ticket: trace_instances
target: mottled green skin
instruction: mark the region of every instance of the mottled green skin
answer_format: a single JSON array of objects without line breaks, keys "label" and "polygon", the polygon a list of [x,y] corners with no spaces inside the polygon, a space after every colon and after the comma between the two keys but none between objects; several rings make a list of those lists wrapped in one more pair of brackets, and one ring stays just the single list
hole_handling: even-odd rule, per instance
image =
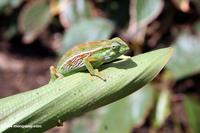
[{"label": "mottled green skin", "polygon": [[[83,44],[78,45],[74,47],[65,53],[58,63],[57,67],[55,68],[54,69],[55,72],[51,73],[52,77],[55,77],[56,74],[58,78],[60,76],[58,75],[66,76],[71,74],[77,72],[89,69],[91,68],[92,69],[88,71],[92,74],[90,75],[96,75],[92,73],[94,67],[95,68],[96,68],[104,63],[110,62],[111,61],[117,58],[127,52],[129,49],[125,42],[119,38],[114,38],[110,40],[104,40],[92,42],[90,42]],[[86,62],[85,64],[85,60],[89,60]],[[99,75],[97,75],[97,76],[101,77]],[[89,64],[86,63],[89,62]],[[91,67],[90,65],[91,63]]]}]

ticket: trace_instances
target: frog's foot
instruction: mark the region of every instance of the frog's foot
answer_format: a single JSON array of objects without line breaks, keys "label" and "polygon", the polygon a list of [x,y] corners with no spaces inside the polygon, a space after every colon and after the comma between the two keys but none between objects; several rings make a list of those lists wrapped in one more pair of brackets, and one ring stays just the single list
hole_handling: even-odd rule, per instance
[{"label": "frog's foot", "polygon": [[60,73],[56,73],[57,79],[61,79],[65,77]]},{"label": "frog's foot", "polygon": [[106,78],[97,70],[99,69],[95,69],[89,73],[93,76],[96,76],[100,78],[105,81],[106,81]]},{"label": "frog's foot", "polygon": [[123,60],[124,60],[132,58],[130,56],[122,55],[117,58]]}]

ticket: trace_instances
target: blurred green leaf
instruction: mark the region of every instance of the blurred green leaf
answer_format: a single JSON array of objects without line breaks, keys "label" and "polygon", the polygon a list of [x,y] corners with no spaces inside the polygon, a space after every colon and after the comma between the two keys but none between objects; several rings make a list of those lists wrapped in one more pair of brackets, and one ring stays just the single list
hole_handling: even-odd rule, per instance
[{"label": "blurred green leaf", "polygon": [[60,9],[60,20],[63,26],[65,27],[69,27],[69,25],[79,22],[84,19],[88,19],[91,18],[91,12],[89,4],[89,1],[81,0],[61,0],[59,1]]},{"label": "blurred green leaf", "polygon": [[78,119],[73,119],[71,123],[70,129],[70,133],[96,133],[96,131],[98,123],[98,113],[95,111],[93,111],[88,113],[82,117],[76,118]]},{"label": "blurred green leaf", "polygon": [[100,122],[101,123],[100,126],[99,133],[107,133],[105,132],[112,133],[129,133],[132,131],[133,127],[136,127],[141,125],[144,123],[147,116],[149,114],[154,102],[154,97],[155,89],[150,85],[146,85],[146,86],[136,92],[130,96],[123,99],[107,106],[103,108],[103,112],[102,115],[99,116],[102,117],[102,118]]},{"label": "blurred green leaf", "polygon": [[99,133],[127,133],[131,132],[132,126],[131,112],[131,108],[129,98],[125,98],[112,104],[104,108],[103,112],[105,113],[101,115],[102,119],[100,122],[100,128],[98,132]]},{"label": "blurred green leaf", "polygon": [[35,0],[37,1],[33,1],[29,2],[25,5],[20,13],[20,18],[19,16],[18,24],[20,31],[24,34],[24,38],[23,39],[25,43],[29,43],[33,41],[40,33],[43,29],[47,27],[51,19],[51,15],[48,3],[48,0]]},{"label": "blurred green leaf", "polygon": [[143,25],[145,26],[147,25],[155,19],[160,13],[163,8],[163,1],[161,0],[135,0],[136,4],[135,2],[135,8],[134,6],[136,21],[139,25]]},{"label": "blurred green leaf", "polygon": [[17,26],[13,24],[14,25],[9,26],[7,30],[6,31],[5,33],[4,31],[3,37],[8,40],[11,39],[15,34],[16,36],[17,30]]},{"label": "blurred green leaf", "polygon": [[162,89],[159,95],[159,97],[157,103],[155,112],[154,127],[156,128],[160,128],[164,123],[168,117],[171,111],[170,110],[170,103],[171,97],[170,93],[168,89]]},{"label": "blurred green leaf", "polygon": [[183,104],[184,102],[184,107],[187,115],[189,126],[190,132],[193,133],[199,133],[200,131],[200,126],[199,128],[200,122],[200,103],[198,101],[191,97],[187,96],[185,96],[184,99]]},{"label": "blurred green leaf", "polygon": [[163,8],[163,1],[161,0],[131,0],[130,11],[130,16],[131,20],[130,20],[128,29],[126,35],[128,39],[132,42],[130,46],[136,53],[140,53],[141,50],[140,49],[141,45],[144,43],[146,32],[147,25],[151,23],[161,12],[161,11]]},{"label": "blurred green leaf", "polygon": [[[0,99],[0,132],[13,132],[17,133],[30,132],[42,132],[57,125],[59,121],[64,121],[73,118],[82,114],[113,102],[122,98],[129,95],[142,87],[152,80],[161,70],[165,66],[172,54],[173,50],[172,48],[166,48],[158,50],[135,56],[129,59],[106,64],[100,67],[101,73],[105,76],[107,80],[106,82],[94,76],[94,80],[91,80],[90,74],[85,72],[79,72],[74,74],[55,81],[37,89],[12,96]],[[13,125],[41,125],[41,128],[8,128]]]},{"label": "blurred green leaf", "polygon": [[177,79],[181,79],[185,77],[190,76],[196,73],[199,73],[200,71],[200,58],[197,57],[200,57],[200,41],[199,37],[188,32],[183,32],[185,33],[180,34],[177,39],[174,43],[172,47],[174,48],[174,53],[171,60],[170,61],[167,66],[168,69],[172,72],[173,76]]},{"label": "blurred green leaf", "polygon": [[62,54],[67,50],[73,46],[78,44],[87,42],[97,40],[105,39],[109,38],[114,29],[113,24],[109,21],[105,19],[101,18],[95,18],[93,19],[83,20],[80,22],[73,24],[66,32],[64,36],[62,44],[63,44],[61,49],[60,54]]},{"label": "blurred green leaf", "polygon": [[200,21],[197,21],[193,26],[196,32],[198,32],[199,35],[200,33]]},{"label": "blurred green leaf", "polygon": [[129,97],[130,99],[130,104],[131,102],[129,109],[131,106],[131,116],[133,124],[132,126],[135,127],[140,126],[144,123],[146,118],[150,112],[151,109],[154,104],[154,98],[156,91],[155,93],[156,89],[153,86],[149,84],[150,85],[147,85],[141,89],[136,92],[137,93],[131,94],[133,95]]},{"label": "blurred green leaf", "polygon": [[24,0],[0,0],[0,11],[2,11],[8,6],[10,6],[14,8],[20,5]]}]

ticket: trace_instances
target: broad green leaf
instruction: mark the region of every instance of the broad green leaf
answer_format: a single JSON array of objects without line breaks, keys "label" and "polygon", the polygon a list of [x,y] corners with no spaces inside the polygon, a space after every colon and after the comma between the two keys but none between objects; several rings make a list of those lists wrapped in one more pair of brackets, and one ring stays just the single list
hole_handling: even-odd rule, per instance
[{"label": "broad green leaf", "polygon": [[80,22],[73,24],[66,32],[63,39],[63,45],[60,52],[62,54],[67,50],[73,46],[78,44],[87,42],[97,40],[105,39],[109,38],[113,30],[113,26],[111,22],[105,19],[101,18],[95,18],[93,19],[83,20]]},{"label": "broad green leaf", "polygon": [[152,107],[154,102],[154,97],[155,89],[151,88],[153,87],[149,85],[147,85],[130,96],[122,99],[103,108],[103,113],[99,116],[103,118],[102,119],[100,122],[101,123],[100,126],[99,133],[107,133],[105,132],[112,133],[129,133],[132,131],[133,127],[136,127],[143,124],[144,123],[146,118]]},{"label": "broad green leaf", "polygon": [[165,89],[161,90],[161,92],[160,92],[156,107],[155,113],[154,126],[156,128],[160,128],[164,123],[168,117],[170,113],[170,102],[171,96],[169,90],[168,91],[165,87]]},{"label": "broad green leaf", "polygon": [[20,13],[20,17],[19,18],[18,23],[20,30],[24,35],[24,39],[23,40],[27,43],[29,43],[33,41],[40,33],[43,29],[47,27],[51,19],[51,15],[48,3],[48,0],[36,0],[38,1],[33,1],[24,6],[24,7]]},{"label": "broad green leaf", "polygon": [[136,22],[140,25],[145,25],[145,26],[147,25],[155,19],[160,13],[163,8],[163,1],[161,0],[135,0],[136,3],[134,4],[136,5],[135,8],[135,12]]},{"label": "broad green leaf", "polygon": [[[165,48],[163,49],[157,50],[139,55],[126,60],[122,60],[101,66],[99,69],[104,76],[108,80],[104,81],[96,76],[92,78],[88,72],[79,72],[69,76],[63,78],[34,90],[12,96],[6,98],[0,99],[0,132],[13,132],[17,133],[30,132],[41,132],[53,127],[57,125],[59,121],[64,121],[73,118],[82,114],[89,111],[105,105],[120,99],[134,92],[142,87],[149,82],[158,74],[168,61],[172,54],[173,48]],[[42,128],[8,128],[14,125],[40,125]]]},{"label": "broad green leaf", "polygon": [[174,43],[173,45],[174,51],[172,58],[167,66],[168,69],[172,72],[173,76],[177,79],[181,79],[185,77],[190,76],[198,72],[200,72],[200,58],[197,57],[200,57],[200,41],[199,37],[191,34],[191,33],[186,32],[181,34],[180,34],[177,39]]},{"label": "broad green leaf", "polygon": [[200,131],[200,126],[199,128],[200,122],[200,113],[199,115],[200,109],[200,103],[198,101],[191,97],[187,96],[185,96],[184,99],[183,104],[184,102],[184,106],[186,113],[189,125],[189,129],[191,133],[199,133]]}]

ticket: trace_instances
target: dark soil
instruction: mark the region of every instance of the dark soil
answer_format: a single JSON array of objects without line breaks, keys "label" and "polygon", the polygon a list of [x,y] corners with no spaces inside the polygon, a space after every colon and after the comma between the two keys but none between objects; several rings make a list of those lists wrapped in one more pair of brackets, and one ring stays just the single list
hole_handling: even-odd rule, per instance
[{"label": "dark soil", "polygon": [[55,53],[48,48],[43,45],[39,41],[35,41],[31,44],[26,45],[21,43],[21,38],[19,37],[15,37],[10,40],[10,42],[0,41],[3,42],[0,47],[0,85],[1,83],[0,92],[0,96],[1,98],[21,92],[33,89],[39,87],[48,83],[50,77],[49,72],[49,67],[55,63],[56,59]]}]

